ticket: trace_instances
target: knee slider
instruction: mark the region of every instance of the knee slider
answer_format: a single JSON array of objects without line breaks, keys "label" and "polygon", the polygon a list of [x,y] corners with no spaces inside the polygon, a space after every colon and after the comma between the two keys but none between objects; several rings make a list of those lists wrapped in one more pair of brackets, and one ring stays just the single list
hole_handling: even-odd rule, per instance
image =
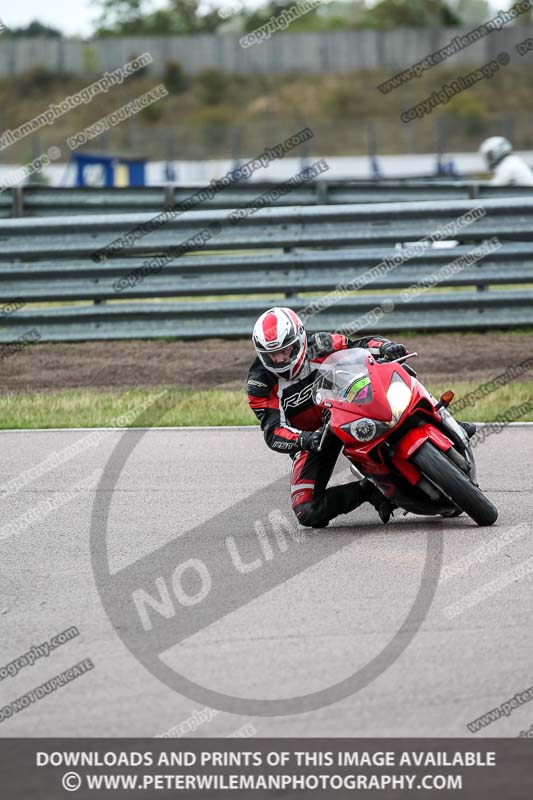
[{"label": "knee slider", "polygon": [[324,514],[319,510],[314,502],[304,502],[295,507],[294,511],[300,524],[306,527],[323,527],[327,524],[328,520],[324,518]]}]

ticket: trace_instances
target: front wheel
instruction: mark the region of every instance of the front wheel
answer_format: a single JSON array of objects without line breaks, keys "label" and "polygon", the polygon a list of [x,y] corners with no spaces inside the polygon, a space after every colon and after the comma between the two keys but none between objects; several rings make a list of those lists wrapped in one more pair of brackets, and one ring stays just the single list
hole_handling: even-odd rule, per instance
[{"label": "front wheel", "polygon": [[439,450],[430,442],[426,441],[416,452],[412,457],[412,461],[423,474],[445,495],[457,506],[464,511],[480,526],[492,525],[498,517],[498,510],[466,476],[457,466],[450,461],[444,453]]}]

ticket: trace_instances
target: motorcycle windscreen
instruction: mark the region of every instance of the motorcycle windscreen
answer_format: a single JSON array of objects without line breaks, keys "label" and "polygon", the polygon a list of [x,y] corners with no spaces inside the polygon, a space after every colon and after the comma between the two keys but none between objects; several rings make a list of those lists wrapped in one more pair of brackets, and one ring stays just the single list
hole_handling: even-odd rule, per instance
[{"label": "motorcycle windscreen", "polygon": [[321,364],[317,365],[317,372],[316,387],[314,401],[319,403],[325,400],[340,401],[350,403],[369,403],[372,398],[371,383],[367,365],[367,360],[370,355],[368,351],[361,348],[353,348],[346,350],[336,351],[325,359]]}]

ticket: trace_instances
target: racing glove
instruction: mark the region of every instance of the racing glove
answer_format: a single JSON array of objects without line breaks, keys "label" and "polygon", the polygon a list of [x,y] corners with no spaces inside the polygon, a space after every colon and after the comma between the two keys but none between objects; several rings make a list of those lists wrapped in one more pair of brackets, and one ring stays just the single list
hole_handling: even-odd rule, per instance
[{"label": "racing glove", "polygon": [[385,342],[380,348],[380,357],[387,359],[391,361],[404,356],[407,355],[407,350],[404,345],[392,342]]},{"label": "racing glove", "polygon": [[315,431],[302,431],[298,437],[297,443],[300,450],[315,452],[318,452],[319,447],[323,432],[322,428]]}]

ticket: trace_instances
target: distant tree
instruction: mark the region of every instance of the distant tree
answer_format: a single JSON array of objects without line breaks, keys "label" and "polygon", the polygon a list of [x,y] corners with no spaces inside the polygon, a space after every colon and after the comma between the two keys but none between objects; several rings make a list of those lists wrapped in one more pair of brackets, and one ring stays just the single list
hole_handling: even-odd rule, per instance
[{"label": "distant tree", "polygon": [[98,22],[100,26],[112,30],[113,28],[132,24],[141,19],[144,11],[145,0],[98,0],[95,4],[99,11],[99,18]]},{"label": "distant tree", "polygon": [[[360,27],[361,19],[366,8],[365,0],[332,0],[306,12],[289,23],[287,30],[291,32],[306,31],[325,31],[341,29],[346,30]],[[241,8],[229,16],[224,17],[225,24],[223,28],[224,32],[233,32],[238,31],[250,32],[265,24],[272,18],[279,16],[284,9],[288,10],[296,6],[297,0],[266,0],[263,4],[253,9]],[[227,24],[229,19],[232,24]]]},{"label": "distant tree", "polygon": [[114,35],[118,33],[128,33],[133,34],[142,32],[143,19],[147,13],[146,8],[146,0],[97,0],[94,4],[99,12],[97,23],[97,34],[102,35]]},{"label": "distant tree", "polygon": [[460,19],[461,24],[471,26],[479,25],[488,20],[494,13],[489,0],[454,0],[454,2],[449,4]]},{"label": "distant tree", "polygon": [[[244,31],[251,32],[264,25],[273,17],[280,15],[283,10],[287,10],[296,4],[288,0],[284,0],[284,2],[275,2],[275,0],[270,0],[250,11],[245,10],[243,13],[244,19]],[[316,8],[302,16],[301,20],[305,20],[307,28],[313,27],[312,24],[316,19],[318,9]],[[290,24],[290,28],[293,30],[299,20],[296,20]]]},{"label": "distant tree", "polygon": [[176,32],[191,33],[203,33],[214,32],[221,25],[223,21],[222,17],[218,14],[218,9],[212,8],[200,14],[200,0],[170,0],[169,10],[174,23],[174,27],[180,30]]},{"label": "distant tree", "polygon": [[9,28],[5,35],[16,37],[34,37],[43,36],[61,38],[63,34],[59,30],[44,24],[35,19],[31,23],[24,27],[16,28]]},{"label": "distant tree", "polygon": [[449,26],[456,26],[460,24],[460,18],[445,0],[381,0],[375,6],[367,9],[362,18],[361,26],[371,28],[424,27]]},{"label": "distant tree", "polygon": [[103,36],[151,34],[179,34],[213,32],[222,24],[223,20],[216,9],[212,8],[205,11],[200,11],[200,0],[168,0],[168,6],[152,12],[148,11],[147,0],[96,0],[96,4],[101,9],[96,34]]},{"label": "distant tree", "polygon": [[[449,26],[469,23],[475,15],[482,16],[488,5],[488,0],[381,0],[369,9],[362,0],[334,0],[330,3],[319,5],[288,24],[291,31],[314,31],[356,28],[360,27],[375,28]],[[167,5],[155,11],[148,11],[149,0],[93,0],[100,11],[98,35],[183,34],[215,32],[226,21],[213,6],[205,8],[203,0],[167,0]],[[296,0],[263,0],[262,4],[252,9],[243,8],[237,14],[243,31],[250,32],[265,24],[272,18],[291,8],[296,4]]]}]

